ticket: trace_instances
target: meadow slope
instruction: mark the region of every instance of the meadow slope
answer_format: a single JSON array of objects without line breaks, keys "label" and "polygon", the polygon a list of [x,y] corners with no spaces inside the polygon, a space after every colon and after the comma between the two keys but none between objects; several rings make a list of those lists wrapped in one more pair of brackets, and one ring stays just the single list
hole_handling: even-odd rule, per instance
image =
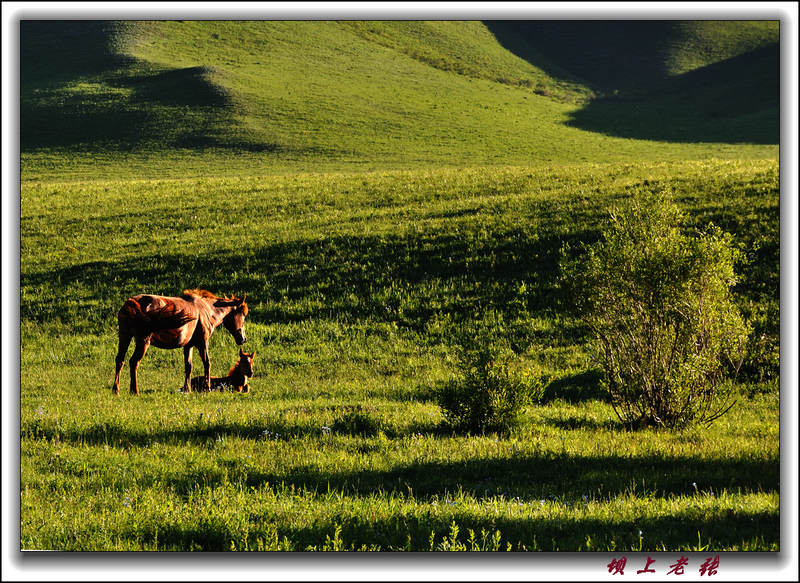
[{"label": "meadow slope", "polygon": [[[222,550],[371,548],[418,550],[457,548],[552,550],[670,549],[767,550],[779,548],[777,339],[778,329],[778,170],[774,161],[522,167],[196,179],[33,183],[23,186],[21,302],[22,372],[22,544],[24,548]],[[629,432],[619,423],[598,386],[598,374],[586,357],[586,334],[560,298],[557,264],[564,243],[594,240],[610,208],[642,188],[672,193],[699,227],[711,220],[735,233],[751,257],[736,297],[766,343],[742,373],[737,407],[709,429]],[[116,308],[129,295],[146,289],[176,294],[189,283],[224,293],[248,293],[248,350],[258,350],[251,394],[179,394],[183,371],[181,351],[150,350],[140,369],[141,397],[111,397]],[[522,428],[509,436],[467,436],[447,430],[434,393],[457,369],[457,352],[478,337],[514,346],[521,364],[541,369],[547,384],[544,402],[529,408]],[[212,374],[223,374],[235,358],[235,345],[222,329],[211,338]]]},{"label": "meadow slope", "polygon": [[[699,62],[687,65],[684,51],[670,60],[672,76],[662,76],[653,94],[596,98],[600,90],[538,55],[511,43],[520,56],[500,45],[511,37],[491,23],[465,22],[406,23],[153,21],[133,23],[22,23],[22,172],[27,178],[114,175],[147,177],[320,170],[406,168],[440,166],[721,158],[769,158],[777,155],[777,70],[756,59],[745,60],[722,75],[712,69],[738,55],[736,47],[767,47],[775,44],[778,24],[729,23],[742,39],[710,49],[701,40],[707,28],[696,27]],[[604,49],[606,69],[624,58],[624,47]],[[687,43],[688,32],[681,30],[680,42]]]}]

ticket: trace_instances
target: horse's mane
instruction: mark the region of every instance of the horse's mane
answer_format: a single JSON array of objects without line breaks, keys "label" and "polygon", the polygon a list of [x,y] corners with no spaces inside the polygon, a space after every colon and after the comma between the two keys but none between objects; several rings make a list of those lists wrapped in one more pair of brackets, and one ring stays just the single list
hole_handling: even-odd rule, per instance
[{"label": "horse's mane", "polygon": [[207,299],[213,300],[228,299],[232,298],[221,298],[207,290],[201,289],[186,289],[181,293],[181,297],[195,296]]},{"label": "horse's mane", "polygon": [[[191,299],[191,297],[198,297],[214,301],[219,300],[233,300],[238,298],[230,297],[219,297],[207,290],[201,289],[186,289],[181,293],[181,297],[185,299]],[[243,313],[246,317],[249,311],[246,303],[242,303]]]}]

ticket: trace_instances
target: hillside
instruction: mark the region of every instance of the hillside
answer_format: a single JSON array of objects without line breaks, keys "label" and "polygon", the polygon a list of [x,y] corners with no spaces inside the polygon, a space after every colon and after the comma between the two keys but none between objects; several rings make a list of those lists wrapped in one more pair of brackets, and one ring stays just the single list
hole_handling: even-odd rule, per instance
[{"label": "hillside", "polygon": [[[552,62],[551,68],[568,71],[603,93],[622,91],[643,94],[662,85],[665,80],[778,43],[779,27],[776,21],[661,21],[655,20],[633,21],[553,21],[544,20],[487,23],[500,41],[512,51],[522,55],[530,55],[540,62]],[[740,75],[751,71],[747,68],[741,68]]]},{"label": "hillside", "polygon": [[[653,23],[581,23],[421,22],[149,21],[117,23],[94,21],[23,21],[21,33],[21,143],[24,171],[61,170],[109,159],[112,166],[146,156],[243,155],[253,164],[327,163],[403,167],[432,163],[440,165],[518,163],[560,161],[727,157],[725,144],[778,144],[777,22],[674,23],[653,33]],[[775,148],[737,149],[736,156],[772,157]],[[634,92],[623,79],[641,81]],[[691,144],[677,149],[663,142]]]}]

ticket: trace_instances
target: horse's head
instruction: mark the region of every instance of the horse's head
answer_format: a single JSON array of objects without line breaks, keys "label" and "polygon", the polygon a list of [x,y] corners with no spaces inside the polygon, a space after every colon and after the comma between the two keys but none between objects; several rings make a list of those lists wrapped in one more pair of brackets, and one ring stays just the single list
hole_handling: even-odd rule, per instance
[{"label": "horse's head", "polygon": [[255,355],[255,351],[249,354],[240,349],[239,354],[240,357],[238,363],[238,367],[240,371],[244,376],[249,377],[253,377],[253,359]]},{"label": "horse's head", "polygon": [[233,336],[237,345],[241,345],[245,343],[247,339],[244,330],[244,321],[248,311],[247,305],[244,301],[246,297],[246,293],[244,298],[234,298],[230,300],[219,300],[214,303],[214,307],[229,307],[233,308],[225,315],[222,322],[225,327]]}]

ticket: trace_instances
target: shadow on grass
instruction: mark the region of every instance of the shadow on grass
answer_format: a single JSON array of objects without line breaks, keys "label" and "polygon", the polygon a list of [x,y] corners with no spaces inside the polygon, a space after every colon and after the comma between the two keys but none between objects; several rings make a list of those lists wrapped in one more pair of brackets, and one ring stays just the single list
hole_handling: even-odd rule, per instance
[{"label": "shadow on grass", "polygon": [[579,430],[583,429],[590,430],[608,430],[623,431],[627,428],[623,423],[617,420],[604,420],[600,421],[583,417],[577,418],[566,418],[553,417],[549,418],[545,418],[544,422],[560,429],[567,430]]},{"label": "shadow on grass", "polygon": [[[408,428],[399,428],[387,423],[367,407],[357,405],[329,407],[334,411],[334,419],[329,427],[312,420],[305,422],[292,422],[273,418],[263,422],[218,421],[200,418],[192,425],[170,429],[132,428],[116,422],[96,423],[84,428],[65,429],[35,421],[23,423],[20,436],[25,439],[40,439],[65,443],[115,447],[147,447],[155,444],[211,446],[219,439],[236,438],[261,442],[312,439],[322,439],[328,436],[346,436],[364,438],[374,437],[380,432],[392,439],[420,434],[442,436],[452,434],[450,429],[435,421],[414,424]],[[359,446],[368,449],[373,447],[368,445]]]},{"label": "shadow on grass", "polygon": [[[399,517],[387,520],[346,519],[338,522],[291,530],[286,536],[301,550],[309,546],[321,547],[328,537],[333,538],[335,526],[341,526],[340,538],[344,547],[358,549],[363,545],[379,545],[383,550],[436,551],[452,549],[452,522],[459,527],[457,541],[471,550],[506,550],[506,543],[510,541],[513,550],[566,551],[601,551],[639,549],[639,530],[643,533],[642,550],[662,550],[662,545],[668,549],[686,548],[696,544],[700,532],[703,544],[710,543],[708,551],[740,544],[744,541],[762,538],[771,543],[779,543],[779,515],[764,512],[748,513],[711,518],[680,516],[639,519],[635,521],[588,519],[542,519],[476,518],[473,512],[460,513],[456,505],[451,519],[428,515]],[[499,530],[501,542],[498,549],[492,543],[491,535]],[[475,532],[476,548],[471,549],[468,530]],[[434,545],[431,550],[431,533]]]},{"label": "shadow on grass", "polygon": [[62,148],[80,151],[132,151],[144,148],[226,149],[255,152],[300,151],[274,144],[251,140],[238,131],[235,102],[230,91],[216,81],[216,71],[204,66],[173,69],[156,69],[153,65],[121,53],[121,42],[136,23],[96,21],[21,21],[21,86],[20,121],[21,149],[26,152],[49,148]]},{"label": "shadow on grass", "polygon": [[780,133],[779,100],[779,48],[776,44],[672,78],[659,90],[646,97],[627,100],[613,98],[597,99],[572,114],[567,125],[581,129],[619,137],[689,143],[704,142],[778,144]]},{"label": "shadow on grass", "polygon": [[608,393],[601,388],[601,373],[597,370],[590,370],[554,380],[546,386],[542,399],[542,403],[548,403],[558,399],[571,403],[578,403],[593,400],[598,400],[608,402]]},{"label": "shadow on grass", "polygon": [[[779,544],[779,515],[765,512],[740,512],[719,517],[677,515],[669,517],[644,517],[635,521],[590,519],[512,518],[476,518],[473,512],[461,512],[455,506],[447,517],[410,513],[387,519],[343,517],[333,521],[318,521],[307,527],[277,527],[277,539],[286,538],[292,551],[331,550],[336,528],[342,528],[337,539],[343,550],[378,549],[382,551],[430,551],[453,550],[453,543],[464,545],[466,550],[494,551],[507,549],[506,543],[511,543],[511,551],[627,551],[696,550],[699,535],[708,553],[755,540],[767,547]],[[230,551],[232,540],[239,551],[247,544],[251,550],[258,548],[259,541],[275,541],[273,521],[269,516],[251,515],[245,529],[238,521],[232,527],[221,521],[198,521],[182,525],[159,525],[157,530],[159,550]],[[153,541],[154,527],[140,528],[136,531],[118,533],[123,538],[142,540],[144,531],[144,543]],[[452,522],[457,524],[459,531],[455,541],[452,535]],[[662,561],[652,567],[666,570],[669,563]],[[475,534],[475,549],[469,541],[469,529]],[[493,543],[492,534],[500,533],[499,545]],[[629,568],[645,568],[643,563]],[[641,548],[639,538],[640,530],[642,534]]]},{"label": "shadow on grass", "polygon": [[[313,492],[340,491],[350,495],[367,496],[375,492],[410,493],[420,499],[438,496],[451,496],[460,491],[478,498],[500,495],[525,501],[558,500],[575,504],[585,496],[602,500],[626,494],[665,496],[695,494],[695,485],[700,492],[778,491],[780,474],[778,460],[737,457],[710,460],[700,457],[649,455],[575,455],[553,452],[521,451],[502,439],[496,443],[497,454],[454,461],[413,461],[386,469],[341,470],[320,468],[316,465],[288,464],[280,470],[264,470],[245,459],[218,459],[214,465],[201,470],[177,464],[165,473],[137,478],[167,484],[178,493],[186,494],[200,487],[217,487],[230,483],[256,488],[284,485]],[[342,450],[378,455],[386,447],[367,439],[358,439],[366,432],[354,423],[340,427],[335,433],[314,423],[300,424],[274,420],[261,424],[229,422],[199,422],[194,426],[168,430],[136,431],[111,423],[98,424],[75,432],[37,427],[35,423],[22,426],[22,438],[55,439],[56,433],[61,443],[78,443],[116,447],[149,446],[155,443],[204,446],[213,449],[217,441],[233,437],[253,440],[267,448],[275,441],[312,441],[319,449]],[[420,447],[442,438],[440,425],[428,425],[410,428],[410,438],[418,431],[425,431]],[[58,471],[84,471],[65,466]],[[413,441],[405,446],[414,452]]]},{"label": "shadow on grass", "polygon": [[581,83],[588,80],[600,96],[573,113],[567,125],[580,129],[618,137],[688,143],[704,142],[778,144],[780,135],[779,97],[780,89],[780,52],[778,43],[763,46],[747,53],[676,76],[671,75],[664,55],[681,35],[678,21],[486,21],[486,26],[505,48],[545,71],[554,78]]},{"label": "shadow on grass", "polygon": [[[779,469],[777,461],[743,459],[715,460],[712,464],[700,458],[649,456],[628,457],[620,456],[582,456],[518,454],[509,453],[509,457],[476,459],[452,462],[415,462],[389,470],[366,470],[351,472],[321,472],[318,468],[297,466],[280,473],[254,471],[233,461],[227,472],[228,478],[255,487],[269,485],[292,484],[297,488],[324,493],[329,488],[355,495],[366,495],[378,491],[408,494],[410,490],[418,498],[453,495],[460,491],[479,497],[502,495],[526,501],[550,500],[552,496],[572,504],[578,503],[585,496],[598,499],[608,499],[629,492],[645,495],[693,494],[693,482],[702,490],[755,491],[777,491],[779,483]],[[194,488],[201,476],[184,475],[175,477],[175,488]]]},{"label": "shadow on grass", "polygon": [[[188,287],[202,287],[220,294],[247,293],[252,320],[275,323],[297,322],[312,319],[334,319],[347,322],[366,321],[393,322],[412,331],[430,333],[428,323],[434,319],[447,325],[478,321],[482,315],[494,315],[506,323],[503,330],[522,345],[536,332],[523,327],[528,316],[567,312],[558,283],[560,250],[563,243],[591,239],[597,233],[581,231],[562,236],[541,237],[522,230],[510,230],[486,239],[441,235],[428,239],[417,236],[349,236],[276,244],[241,253],[222,252],[199,255],[149,255],[117,262],[94,261],[49,272],[22,274],[21,287],[58,286],[55,296],[35,295],[21,305],[21,318],[41,322],[57,320],[80,329],[91,318],[89,326],[109,325],[125,297],[144,292],[173,295]],[[70,293],[73,287],[84,289],[89,285],[101,307],[87,314],[82,293]],[[440,334],[449,335],[453,330],[445,328]]]}]

